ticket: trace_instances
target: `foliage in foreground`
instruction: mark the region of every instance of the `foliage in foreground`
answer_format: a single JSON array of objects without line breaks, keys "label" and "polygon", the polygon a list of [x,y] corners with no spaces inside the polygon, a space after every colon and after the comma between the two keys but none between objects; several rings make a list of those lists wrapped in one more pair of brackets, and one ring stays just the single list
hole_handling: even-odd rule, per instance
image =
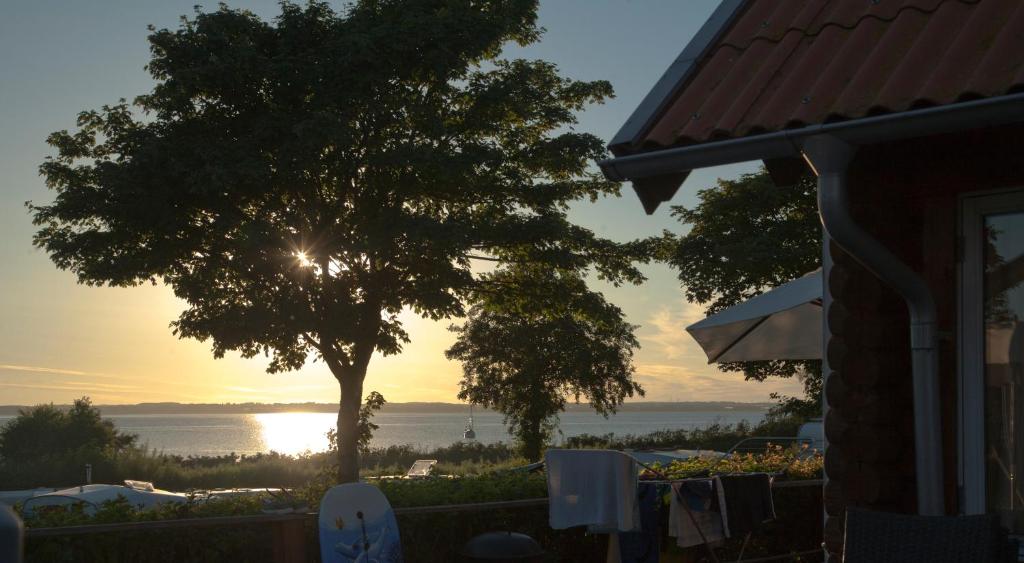
[{"label": "foliage in foreground", "polygon": [[[144,533],[123,533],[57,538],[53,537],[30,539],[26,547],[27,562],[42,563],[75,561],[114,562],[126,561],[175,562],[265,561],[271,548],[272,530],[266,525],[211,528],[187,528]],[[398,516],[399,529],[406,560],[418,563],[447,563],[460,560],[459,552],[468,540],[478,534],[496,530],[514,530],[534,537],[548,553],[547,561],[603,561],[607,541],[603,535],[587,534],[584,528],[553,530],[548,523],[547,506],[464,513],[441,513]],[[779,520],[753,536],[743,549],[746,559],[815,549],[821,542],[821,487],[777,490],[775,504]],[[732,538],[717,550],[721,561],[736,560],[744,538]],[[307,552],[311,554],[319,551],[311,521],[307,530]]]},{"label": "foliage in foreground", "polygon": [[784,447],[780,445],[768,445],[766,453],[735,453],[723,458],[716,456],[699,456],[683,460],[678,460],[665,464],[655,463],[641,473],[641,479],[679,479],[697,476],[733,473],[762,473],[777,474],[789,479],[814,479],[822,477],[823,463],[823,456],[818,452],[799,447]]},{"label": "foliage in foreground", "polygon": [[[369,479],[369,483],[379,487],[395,508],[465,504],[539,498],[547,497],[545,475],[541,472],[504,470],[460,477],[438,476],[419,479]],[[37,527],[235,515],[258,514],[264,506],[265,494],[245,497],[207,499],[203,493],[196,493],[185,503],[178,505],[167,504],[152,510],[139,510],[123,499],[105,502],[94,514],[87,514],[80,505],[67,509],[52,509],[27,518],[27,525]],[[790,479],[815,479],[821,476],[822,456],[777,446],[763,454],[738,454],[723,460],[707,457],[654,465],[657,474],[645,470],[642,478],[658,478],[665,475],[671,478],[682,478],[709,473],[752,472],[784,473]],[[294,490],[295,505],[308,506],[314,511],[327,489],[335,484],[329,474]]]},{"label": "foliage in foreground", "polygon": [[28,515],[22,514],[27,527],[46,527],[123,522],[153,521],[175,519],[246,515],[259,514],[263,506],[263,502],[267,495],[257,495],[209,499],[201,494],[190,495],[186,502],[177,504],[165,503],[149,509],[141,510],[122,497],[102,503],[94,513],[86,512],[84,502],[66,507],[48,507]]},{"label": "foliage in foreground", "polygon": [[[30,538],[26,552],[28,560],[36,563],[81,560],[98,561],[265,561],[274,535],[269,525],[210,528],[187,528],[148,532],[131,532],[69,537]],[[469,539],[480,533],[497,530],[512,530],[531,535],[549,552],[548,561],[598,561],[604,558],[606,537],[587,533],[583,528],[552,530],[548,523],[546,506],[471,512],[398,515],[400,534],[407,560],[425,563],[459,561],[459,551]],[[395,507],[439,505],[446,498],[458,499],[459,503],[545,496],[543,475],[505,473],[481,478],[454,480],[437,478],[424,480],[381,483],[382,488]],[[743,550],[748,558],[814,549],[821,536],[821,487],[801,487],[775,491],[775,505],[779,520],[753,536]],[[246,499],[203,507],[197,505],[192,512],[207,510],[206,516],[252,513],[257,507]],[[155,518],[129,510],[120,502],[103,508],[105,521],[118,521],[127,514],[136,520]],[[721,560],[736,560],[744,538],[733,538],[717,549]],[[319,551],[311,520],[307,528],[307,549],[310,554]],[[173,516],[169,510],[155,517]]]}]

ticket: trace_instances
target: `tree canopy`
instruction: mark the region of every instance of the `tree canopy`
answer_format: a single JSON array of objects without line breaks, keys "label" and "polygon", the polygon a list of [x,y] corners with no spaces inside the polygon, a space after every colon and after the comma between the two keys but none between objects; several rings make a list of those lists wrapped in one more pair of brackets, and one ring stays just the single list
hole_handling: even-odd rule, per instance
[{"label": "tree canopy", "polygon": [[646,240],[620,245],[570,223],[565,213],[570,202],[618,193],[619,186],[594,173],[591,162],[606,155],[600,138],[574,130],[577,112],[612,95],[610,83],[568,80],[549,61],[501,59],[503,45],[537,41],[536,0],[360,0],[337,13],[325,2],[281,3],[281,13],[271,22],[225,6],[184,19],[178,29],[152,29],[149,70],[157,83],[149,94],[79,114],[76,131],[54,132],[48,140],[58,153],[41,165],[41,173],[56,194],[52,203],[30,206],[38,231],[34,239],[59,268],[71,270],[82,284],[128,286],[148,282],[168,284],[188,307],[172,325],[176,335],[210,342],[217,358],[232,350],[246,357],[268,354],[270,373],[299,369],[310,356],[325,363],[339,382],[339,480],[357,479],[358,416],[363,382],[372,354],[396,354],[409,339],[398,314],[407,308],[431,320],[461,316],[471,295],[495,281],[474,271],[474,259],[547,264],[568,271],[591,271],[613,283],[642,281],[634,262],[652,256]]},{"label": "tree canopy", "polygon": [[639,344],[634,335],[635,326],[625,322],[622,311],[589,288],[582,276],[573,271],[561,271],[540,266],[515,265],[501,268],[487,276],[493,283],[526,289],[532,299],[511,299],[503,292],[485,293],[471,310],[465,324],[451,327],[458,335],[457,341],[447,352],[447,357],[462,362],[463,376],[459,398],[492,408],[504,414],[509,428],[527,459],[536,460],[550,437],[555,419],[569,400],[587,400],[598,413],[608,415],[626,398],[645,393],[633,379],[632,354]]},{"label": "tree canopy", "polygon": [[[792,186],[776,186],[764,168],[756,173],[743,175],[737,180],[719,179],[716,186],[698,191],[699,203],[692,208],[672,206],[672,215],[690,228],[685,235],[669,237],[669,264],[675,268],[688,301],[708,306],[706,311],[711,314],[760,294],[767,290],[804,275],[820,267],[822,250],[822,226],[817,212],[816,185],[813,178],[805,177]],[[763,380],[768,377],[803,377],[805,399],[784,397],[781,405],[784,411],[807,415],[820,412],[821,373],[819,361],[767,361],[719,364],[723,371],[742,371],[748,379]]]}]

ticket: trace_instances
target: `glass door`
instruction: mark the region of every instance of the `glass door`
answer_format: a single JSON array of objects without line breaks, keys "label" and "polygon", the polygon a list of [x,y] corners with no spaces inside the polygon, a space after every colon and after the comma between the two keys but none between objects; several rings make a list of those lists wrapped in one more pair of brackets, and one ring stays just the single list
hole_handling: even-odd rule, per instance
[{"label": "glass door", "polygon": [[963,249],[961,279],[961,318],[960,333],[961,355],[961,480],[964,510],[968,513],[990,512],[999,514],[1003,524],[1017,534],[1024,534],[1024,191],[963,199]]}]

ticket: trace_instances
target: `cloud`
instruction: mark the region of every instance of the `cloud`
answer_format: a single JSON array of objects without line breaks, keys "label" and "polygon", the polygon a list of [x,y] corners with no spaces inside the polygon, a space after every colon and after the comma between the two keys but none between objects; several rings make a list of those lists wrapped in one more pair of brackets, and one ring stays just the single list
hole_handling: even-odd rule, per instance
[{"label": "cloud", "polygon": [[706,369],[697,370],[686,366],[659,363],[637,363],[635,378],[648,391],[645,400],[656,401],[768,401],[772,392],[798,396],[802,396],[802,384],[795,378],[784,379],[773,378],[763,382],[745,380],[741,373],[725,373],[712,366],[701,366]]},{"label": "cloud", "polygon": [[51,375],[80,376],[96,377],[116,379],[127,379],[123,376],[121,376],[67,369],[36,366],[31,366],[11,364],[0,364],[0,371],[31,373],[38,373]]},{"label": "cloud", "polygon": [[697,305],[683,301],[676,305],[665,305],[654,312],[638,332],[642,347],[654,353],[667,360],[692,359],[700,359],[704,357],[702,350],[686,331],[685,327],[704,318],[703,309]]},{"label": "cloud", "polygon": [[50,384],[22,383],[15,383],[1,382],[0,387],[28,389],[63,390],[70,391],[81,391],[113,389],[125,393],[141,393],[146,391],[134,386],[107,385],[87,382],[73,382]]}]

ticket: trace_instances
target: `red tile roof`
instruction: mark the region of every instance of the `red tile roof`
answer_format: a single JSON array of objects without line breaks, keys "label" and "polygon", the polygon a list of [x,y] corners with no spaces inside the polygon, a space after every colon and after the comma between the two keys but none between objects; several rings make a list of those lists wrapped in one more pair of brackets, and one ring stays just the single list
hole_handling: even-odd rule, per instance
[{"label": "red tile roof", "polygon": [[713,141],[1007,94],[1024,90],[1024,0],[748,0],[742,10],[699,60],[699,66],[645,130],[629,144],[612,147],[619,154]]}]

